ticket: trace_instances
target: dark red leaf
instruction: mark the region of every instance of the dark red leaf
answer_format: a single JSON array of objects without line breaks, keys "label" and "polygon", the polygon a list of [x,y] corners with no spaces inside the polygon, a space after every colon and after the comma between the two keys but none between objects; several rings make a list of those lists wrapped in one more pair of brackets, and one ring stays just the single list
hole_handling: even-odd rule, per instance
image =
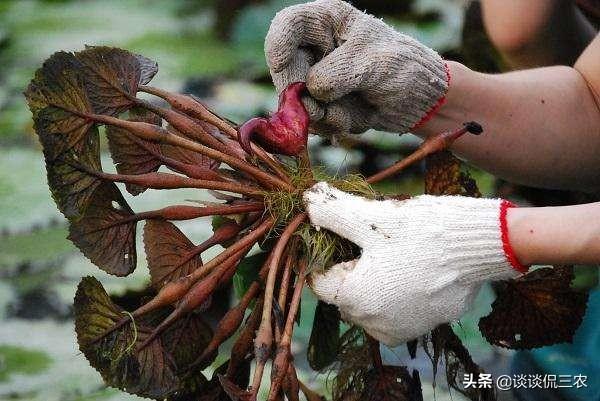
[{"label": "dark red leaf", "polygon": [[335,367],[337,374],[333,380],[332,397],[334,401],[344,401],[348,399],[357,399],[365,388],[367,374],[371,366],[372,360],[370,348],[366,340],[366,336],[363,329],[357,326],[351,326],[342,336],[340,340],[340,346],[337,354]]},{"label": "dark red leaf", "polygon": [[495,401],[496,399],[494,388],[472,387],[465,388],[462,380],[465,374],[470,374],[475,377],[484,372],[472,359],[467,349],[452,329],[449,324],[442,324],[434,329],[431,333],[423,337],[423,347],[425,352],[429,357],[433,364],[434,379],[433,384],[435,387],[435,379],[440,357],[444,357],[446,373],[446,379],[449,387],[461,393],[472,401]]},{"label": "dark red leaf", "polygon": [[[106,131],[110,153],[115,164],[118,173],[127,175],[131,174],[133,175],[149,173],[158,171],[162,163],[155,154],[160,154],[160,147],[158,144],[142,140],[124,129],[113,126],[107,126]],[[149,112],[142,113],[138,111],[133,114],[134,108],[130,112],[129,120],[134,121],[140,121],[160,125],[161,119],[156,114]],[[133,195],[137,195],[143,192],[146,188],[133,184],[126,184],[127,191]]]},{"label": "dark red leaf", "polygon": [[528,349],[565,342],[571,342],[576,331],[580,324],[585,313],[588,296],[587,292],[579,292],[572,289],[570,284],[574,276],[572,267],[539,268],[515,280],[498,282],[498,295],[492,306],[492,312],[479,320],[479,327],[482,333],[490,343],[506,348],[517,349]]},{"label": "dark red leaf", "polygon": [[85,92],[80,74],[80,64],[72,53],[62,52],[57,52],[50,57],[36,73],[34,78],[24,93],[33,116],[35,129],[43,146],[47,159],[52,160],[70,149],[81,150],[81,145],[93,123],[76,113],[87,113],[91,111],[91,106]]},{"label": "dark red leaf", "polygon": [[200,255],[192,255],[195,246],[173,223],[163,220],[148,220],[145,225],[144,230],[144,242],[151,279],[152,285],[159,290],[166,283],[187,275],[201,266],[202,266],[202,260]]},{"label": "dark red leaf", "polygon": [[80,349],[94,368],[101,374],[106,384],[140,396],[156,399],[163,399],[179,389],[179,381],[174,372],[175,370],[170,356],[165,352],[160,339],[156,339],[149,345],[138,353],[136,349],[149,335],[152,329],[137,322],[127,324],[98,341],[96,339],[125,316],[122,309],[113,303],[100,283],[94,277],[84,277],[79,285],[75,297],[75,328]]},{"label": "dark red leaf", "polygon": [[91,46],[82,51],[75,53],[75,55],[82,65],[87,95],[95,113],[115,116],[127,110],[135,105],[134,99],[140,85],[146,84],[151,80],[158,70],[157,63],[147,58],[121,49],[101,46]]},{"label": "dark red leaf", "polygon": [[448,151],[442,151],[431,155],[426,158],[425,193],[435,195],[459,195],[475,197],[480,197],[481,195],[474,180],[467,174],[461,171],[461,161]]},{"label": "dark red leaf", "polygon": [[79,151],[72,148],[66,151],[59,157],[54,159],[46,157],[46,165],[48,184],[53,198],[59,210],[70,220],[77,220],[81,218],[91,200],[93,194],[101,182],[97,177],[90,175],[77,166],[84,166],[89,169],[101,171],[102,169],[100,160],[99,137],[97,129],[93,127],[86,135],[86,139],[81,141]]},{"label": "dark red leaf", "polygon": [[69,239],[97,266],[108,273],[120,276],[129,275],[136,268],[136,221],[132,218],[133,212],[122,196],[115,184],[105,182],[98,186],[91,196],[91,200],[82,218],[76,221],[71,222],[70,227]]},{"label": "dark red leaf", "polygon": [[[180,147],[167,144],[161,144],[161,150],[164,155],[172,159],[188,164],[209,169],[213,169],[218,167],[219,163],[199,153]],[[168,125],[167,129],[175,135],[185,137],[179,131]]]},{"label": "dark red leaf", "polygon": [[[220,377],[223,377],[228,367],[229,361],[226,361],[214,371],[211,379],[201,392],[194,394],[195,398],[191,398],[197,401],[231,401],[231,399],[224,389],[220,381]],[[242,387],[244,388],[248,385],[250,370],[250,360],[246,359],[236,371],[234,376],[231,382],[238,388]],[[183,396],[176,396],[169,398],[169,401],[186,401],[190,399],[190,394],[187,394]]]},{"label": "dark red leaf", "polygon": [[[199,313],[192,313],[177,322],[166,330],[161,336],[163,343],[173,358],[179,371],[186,371],[187,369],[205,349],[212,338],[213,332],[211,328]],[[210,364],[212,360],[206,362]]]},{"label": "dark red leaf", "polygon": [[418,374],[411,376],[405,366],[384,366],[381,370],[373,368],[368,372],[365,378],[365,388],[357,399],[360,401],[422,401],[421,386]]}]

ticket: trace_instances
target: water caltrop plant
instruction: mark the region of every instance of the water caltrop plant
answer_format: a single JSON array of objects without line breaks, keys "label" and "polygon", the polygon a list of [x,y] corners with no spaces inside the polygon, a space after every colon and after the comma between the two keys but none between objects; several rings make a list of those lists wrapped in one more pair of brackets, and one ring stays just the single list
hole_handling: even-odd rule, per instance
[{"label": "water caltrop plant", "polygon": [[[408,165],[426,159],[425,192],[440,195],[480,196],[475,183],[462,169],[460,161],[445,149],[464,133],[480,134],[481,127],[472,121],[452,132],[444,132],[425,141],[414,153],[372,176],[327,177],[311,165],[307,145],[309,118],[300,98],[306,89],[304,83],[294,83],[280,94],[279,110],[269,118],[255,118],[239,127],[213,112],[194,96],[168,92],[148,85],[158,70],[156,62],[121,49],[106,47],[90,47],[78,52],[55,52],[38,71],[25,92],[44,155],[51,195],[69,223],[69,239],[100,269],[117,276],[126,276],[136,269],[136,231],[143,220],[143,239],[150,279],[148,289],[133,294],[120,306],[93,276],[81,279],[74,301],[75,325],[80,350],[108,385],[148,398],[176,400],[257,400],[266,364],[271,363],[270,387],[265,393],[268,400],[298,400],[301,391],[309,401],[324,399],[299,380],[290,346],[308,273],[359,256],[357,247],[332,233],[310,227],[302,202],[302,192],[322,179],[343,190],[373,198],[384,198],[371,186],[398,173]],[[331,370],[331,396],[337,400],[422,400],[419,372],[383,364],[378,343],[355,325],[341,334],[340,315],[335,307],[319,302],[314,312],[313,330],[306,350],[310,366],[317,371]],[[503,283],[491,314],[480,320],[481,331],[491,343],[510,348],[528,348],[570,340],[585,310],[586,295],[570,289],[571,267],[537,270],[517,280]],[[430,356],[435,371],[443,357],[449,385],[473,400],[493,400],[493,389],[463,388],[459,382],[463,373],[482,373],[450,326],[443,324],[424,337],[406,344],[413,359],[419,346]],[[143,196],[144,191],[189,188],[207,191],[215,200],[175,205],[148,211],[133,211],[115,183],[121,183],[132,196]],[[212,216],[213,234],[199,244],[193,244],[173,222]],[[220,313],[216,293],[234,281],[240,294],[236,305]],[[100,160],[100,126],[105,136],[117,173],[104,172]],[[231,350],[208,379],[203,372],[214,364],[222,344],[232,337]],[[225,249],[209,260],[204,260],[204,252],[219,245]],[[216,324],[206,317],[217,315]]]}]

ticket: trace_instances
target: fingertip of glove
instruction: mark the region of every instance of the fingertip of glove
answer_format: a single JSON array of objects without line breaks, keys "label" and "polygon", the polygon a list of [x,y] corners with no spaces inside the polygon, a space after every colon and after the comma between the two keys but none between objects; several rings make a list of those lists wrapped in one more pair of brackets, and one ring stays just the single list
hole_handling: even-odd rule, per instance
[{"label": "fingertip of glove", "polygon": [[331,186],[326,182],[322,181],[317,183],[303,193],[303,201],[309,213],[316,208],[321,208],[330,206],[334,202],[338,200],[341,192],[335,188]]},{"label": "fingertip of glove", "polygon": [[337,293],[339,289],[339,283],[336,283],[336,280],[332,280],[330,276],[326,273],[312,273],[309,277],[308,282],[309,286],[315,294],[319,300],[323,301],[330,304],[334,304],[337,297]]},{"label": "fingertip of glove", "polygon": [[319,201],[322,197],[328,190],[330,187],[328,183],[322,181],[315,184],[303,193],[303,199],[306,205]]},{"label": "fingertip of glove", "polygon": [[308,283],[310,287],[318,298],[323,301],[328,303],[337,305],[339,302],[339,290],[349,271],[353,269],[358,261],[352,259],[351,261],[343,262],[330,267],[327,271],[322,273],[318,272],[313,273],[309,276]]}]

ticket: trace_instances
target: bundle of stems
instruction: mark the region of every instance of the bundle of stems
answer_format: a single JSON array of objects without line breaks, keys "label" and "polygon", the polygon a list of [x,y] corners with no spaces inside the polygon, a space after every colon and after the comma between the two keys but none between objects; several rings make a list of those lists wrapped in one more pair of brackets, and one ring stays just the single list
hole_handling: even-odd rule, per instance
[{"label": "bundle of stems", "polygon": [[[266,363],[272,360],[271,383],[267,399],[273,401],[284,396],[297,401],[300,389],[314,398],[314,394],[297,379],[291,348],[295,321],[308,271],[308,259],[298,230],[308,219],[301,202],[291,212],[270,207],[270,197],[284,195],[297,200],[315,182],[307,148],[297,157],[283,160],[253,143],[250,155],[239,146],[237,126],[220,117],[192,95],[173,93],[147,85],[156,67],[145,58],[117,49],[92,47],[78,53],[56,53],[37,74],[26,93],[46,158],[50,185],[56,202],[71,223],[71,240],[97,265],[110,273],[124,275],[135,269],[135,223],[147,221],[144,234],[152,282],[157,291],[155,296],[84,341],[83,347],[94,346],[125,326],[164,307],[172,307],[171,312],[134,346],[131,352],[141,354],[173,325],[204,307],[216,290],[230,282],[242,260],[253,248],[267,239],[273,244],[256,280],[252,282],[237,304],[223,315],[206,347],[186,367],[183,377],[192,377],[212,361],[221,344],[237,333],[227,369],[219,378],[221,387],[234,399],[256,400]],[[175,205],[156,210],[132,212],[113,183],[123,183],[134,195],[145,190],[192,188],[212,191],[219,203],[207,202],[202,206]],[[185,238],[178,242],[188,245],[160,253],[158,249],[181,234],[156,222],[191,220],[208,216],[230,216],[228,223],[214,230],[213,235],[197,246]],[[397,174],[405,167],[447,147],[462,134],[479,130],[476,124],[470,123],[455,131],[442,133],[427,140],[410,156],[366,179],[366,183],[373,184]],[[97,161],[96,126],[105,125],[117,173],[105,173]],[[248,389],[234,383],[239,367],[250,357],[256,364]],[[224,244],[225,248],[205,264],[198,258],[210,248]],[[139,91],[160,99],[159,103],[138,98]],[[381,365],[377,344],[372,346],[375,365]],[[166,166],[171,172],[158,172],[158,166]],[[133,247],[122,245],[133,240]],[[295,172],[304,171],[301,179]]]}]

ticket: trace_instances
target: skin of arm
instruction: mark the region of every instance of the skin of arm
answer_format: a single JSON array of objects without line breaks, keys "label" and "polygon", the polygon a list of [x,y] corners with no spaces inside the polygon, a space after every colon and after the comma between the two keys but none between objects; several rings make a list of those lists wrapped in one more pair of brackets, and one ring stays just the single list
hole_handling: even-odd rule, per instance
[{"label": "skin of arm", "polygon": [[[486,133],[479,138],[465,137],[454,145],[453,150],[471,163],[510,181],[539,187],[580,190],[594,192],[600,188],[600,71],[600,35],[597,35],[578,58],[573,68],[562,66],[546,67],[495,75],[479,74],[457,63],[448,62],[453,80],[446,98],[447,102],[427,125],[416,131],[418,135],[425,137],[476,117],[483,125]],[[518,260],[523,264],[600,264],[600,203],[573,206],[510,209],[507,215],[509,238]],[[489,17],[490,7],[497,1],[488,0],[484,3]],[[488,31],[496,28],[488,26]]]},{"label": "skin of arm", "polygon": [[600,210],[600,202],[587,204],[570,206],[526,208],[511,208],[507,214],[507,223],[509,231],[510,242],[517,258],[523,265],[540,264],[598,264],[600,260]]},{"label": "skin of arm", "polygon": [[538,0],[534,1],[512,0],[482,0],[482,15],[488,35],[495,46],[501,53],[509,66],[514,69],[531,68],[552,65],[572,65],[587,45],[595,37],[595,30],[579,10],[574,1],[560,0]]},{"label": "skin of arm", "polygon": [[452,151],[472,164],[512,182],[544,188],[579,190],[593,193],[600,188],[600,97],[600,36],[597,36],[580,57],[573,68],[564,66],[546,67],[494,75],[475,72],[456,62],[448,62],[451,80],[445,103],[429,122],[414,132],[423,137],[455,127],[465,121],[475,120],[482,124],[485,133],[478,137],[465,136],[453,146]]}]

